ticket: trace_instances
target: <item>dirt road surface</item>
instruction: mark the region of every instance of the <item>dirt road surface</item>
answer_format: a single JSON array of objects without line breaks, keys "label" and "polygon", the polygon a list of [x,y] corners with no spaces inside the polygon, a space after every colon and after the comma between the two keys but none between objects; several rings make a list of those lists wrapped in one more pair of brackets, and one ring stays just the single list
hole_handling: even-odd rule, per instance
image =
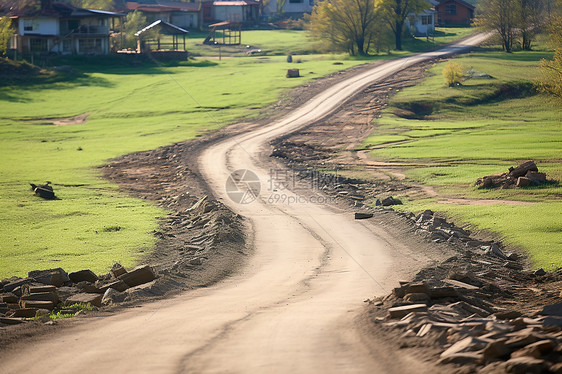
[{"label": "dirt road surface", "polygon": [[[484,40],[487,35],[476,35],[459,44],[437,51],[388,62],[333,86],[287,116],[273,123],[214,144],[202,153],[199,162],[203,176],[218,198],[236,212],[250,219],[254,254],[243,271],[220,283],[101,318],[85,319],[56,335],[40,339],[17,354],[0,354],[0,372],[5,373],[243,373],[436,372],[414,358],[403,355],[393,357],[375,342],[369,342],[361,331],[357,317],[364,299],[387,293],[404,274],[409,274],[424,262],[414,249],[404,248],[399,239],[386,237],[370,221],[355,221],[349,212],[307,200],[308,196],[293,204],[271,202],[271,193],[282,192],[286,199],[298,199],[297,195],[287,189],[272,191],[269,186],[271,165],[265,151],[269,141],[328,115],[344,101],[366,85],[420,61],[463,50]],[[239,169],[249,169],[260,179],[261,191],[256,200],[247,204],[236,203],[226,194],[225,183],[230,173]],[[243,191],[247,184],[239,183]]]}]

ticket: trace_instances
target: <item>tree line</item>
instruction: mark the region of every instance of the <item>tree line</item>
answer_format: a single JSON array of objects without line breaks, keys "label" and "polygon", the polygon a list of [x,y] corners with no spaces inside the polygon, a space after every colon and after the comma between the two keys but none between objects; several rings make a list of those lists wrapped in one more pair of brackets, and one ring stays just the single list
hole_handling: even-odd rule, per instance
[{"label": "tree line", "polygon": [[326,49],[334,51],[345,51],[353,55],[368,55],[373,49],[377,52],[393,44],[395,49],[401,50],[405,23],[409,14],[422,12],[431,6],[426,0],[321,0],[314,7],[310,15],[306,16],[308,23],[308,28],[312,36],[321,41]]}]

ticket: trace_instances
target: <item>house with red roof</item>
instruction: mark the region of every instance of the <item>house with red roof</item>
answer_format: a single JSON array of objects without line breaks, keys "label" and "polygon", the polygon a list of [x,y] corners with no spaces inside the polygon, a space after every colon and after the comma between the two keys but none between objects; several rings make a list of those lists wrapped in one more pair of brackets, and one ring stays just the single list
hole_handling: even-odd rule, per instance
[{"label": "house with red roof", "polygon": [[442,26],[451,26],[455,25],[462,26],[470,26],[474,18],[474,14],[475,6],[463,0],[442,0],[434,7],[437,12],[437,25]]},{"label": "house with red roof", "polygon": [[179,2],[160,0],[145,1],[139,0],[137,1],[128,1],[126,4],[127,11],[133,11],[137,10],[143,13],[149,22],[153,22],[161,20],[179,27],[183,29],[196,29],[201,27],[203,22],[202,11],[202,2]]}]

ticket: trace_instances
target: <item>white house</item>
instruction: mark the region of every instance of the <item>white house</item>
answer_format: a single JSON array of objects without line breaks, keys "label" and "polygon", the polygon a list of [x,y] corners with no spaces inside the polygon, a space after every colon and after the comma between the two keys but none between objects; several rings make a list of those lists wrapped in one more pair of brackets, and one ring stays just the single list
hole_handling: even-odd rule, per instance
[{"label": "white house", "polygon": [[408,15],[405,25],[412,35],[419,36],[424,36],[433,34],[435,30],[435,24],[437,16],[437,12],[435,9],[435,7],[439,2],[435,0],[428,0],[432,8],[427,9],[423,12],[418,14],[413,13]]},{"label": "white house", "polygon": [[291,16],[300,18],[306,13],[311,13],[312,9],[314,6],[316,0],[285,0],[282,13],[278,12],[278,0],[271,0],[263,7],[262,12],[265,15],[283,15],[289,17]]},{"label": "white house", "polygon": [[104,11],[76,8],[66,4],[53,2],[49,0],[41,0],[41,9],[20,12],[9,15],[16,27],[17,33],[11,42],[12,47],[22,53],[47,53],[70,54],[108,54],[110,50],[109,36],[116,19],[124,16],[124,14]]}]

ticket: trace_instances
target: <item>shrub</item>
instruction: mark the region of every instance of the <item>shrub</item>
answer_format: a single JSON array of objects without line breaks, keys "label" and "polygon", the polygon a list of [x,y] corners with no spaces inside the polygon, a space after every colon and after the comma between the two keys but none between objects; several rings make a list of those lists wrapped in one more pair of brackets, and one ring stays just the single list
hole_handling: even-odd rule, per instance
[{"label": "shrub", "polygon": [[444,68],[442,72],[446,83],[450,88],[462,82],[464,74],[463,73],[463,68],[462,64],[453,61],[448,63]]}]

